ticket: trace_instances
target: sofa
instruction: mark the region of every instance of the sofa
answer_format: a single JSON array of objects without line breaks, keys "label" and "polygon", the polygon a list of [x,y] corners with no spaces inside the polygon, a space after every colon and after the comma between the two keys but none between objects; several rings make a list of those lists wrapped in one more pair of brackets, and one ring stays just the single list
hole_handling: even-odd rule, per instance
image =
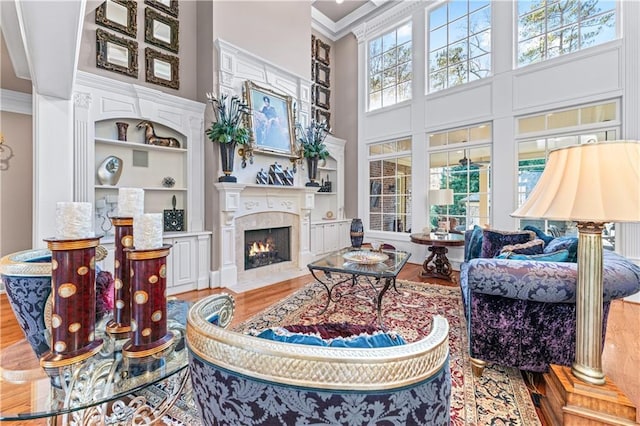
[{"label": "sofa", "polygon": [[[534,372],[546,372],[550,364],[571,366],[575,356],[577,264],[575,258],[577,239],[541,235],[539,229],[528,241],[509,246],[508,250],[518,247],[540,245],[538,236],[544,238],[543,246],[571,246],[564,261],[539,260],[546,255],[522,255],[510,256],[501,250],[496,253],[500,244],[490,243],[490,258],[486,253],[478,252],[477,240],[478,230],[465,232],[465,261],[461,266],[460,283],[469,337],[469,351],[475,375],[481,375],[486,361]],[[605,250],[603,254],[603,321],[602,338],[604,343],[610,301],[634,294],[640,290],[640,267],[615,252]]]},{"label": "sofa", "polygon": [[262,425],[335,424],[354,425],[377,424],[416,424],[449,425],[451,381],[449,365],[448,324],[443,316],[434,317],[432,330],[428,336],[416,342],[389,347],[360,348],[320,346],[276,341],[226,329],[233,314],[234,303],[232,296],[221,294],[201,299],[189,311],[187,322],[187,343],[189,351],[189,365],[194,394],[204,425]]}]

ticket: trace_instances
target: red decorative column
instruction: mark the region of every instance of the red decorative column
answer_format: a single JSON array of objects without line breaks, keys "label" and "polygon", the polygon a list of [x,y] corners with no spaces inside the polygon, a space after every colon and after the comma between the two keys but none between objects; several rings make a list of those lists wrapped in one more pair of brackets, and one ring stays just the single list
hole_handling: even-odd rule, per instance
[{"label": "red decorative column", "polygon": [[115,277],[113,319],[106,325],[106,332],[117,338],[121,338],[128,337],[131,327],[131,285],[130,262],[126,254],[125,249],[133,249],[133,217],[112,217],[111,220],[114,226],[115,230],[114,279]]},{"label": "red decorative column", "polygon": [[125,343],[122,350],[123,355],[130,358],[140,358],[155,354],[169,347],[173,340],[174,334],[167,331],[166,306],[166,259],[172,245],[166,243],[159,248],[143,250],[133,249],[125,251],[130,262],[131,272],[131,295],[132,315],[130,340]]},{"label": "red decorative column", "polygon": [[90,237],[79,239],[45,239],[52,254],[52,307],[51,330],[52,336],[51,349],[40,358],[40,365],[45,368],[56,368],[72,364],[88,358],[99,351],[103,343],[102,339],[95,339],[96,294],[95,287],[95,249],[99,243],[100,237]]}]

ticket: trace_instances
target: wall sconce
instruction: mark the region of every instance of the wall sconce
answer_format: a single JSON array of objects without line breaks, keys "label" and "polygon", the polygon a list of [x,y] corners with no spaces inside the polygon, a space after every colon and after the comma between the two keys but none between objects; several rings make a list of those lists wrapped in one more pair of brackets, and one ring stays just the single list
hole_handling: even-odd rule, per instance
[{"label": "wall sconce", "polygon": [[12,148],[9,145],[5,144],[4,135],[0,133],[0,171],[4,171],[9,169],[9,160],[14,156]]}]

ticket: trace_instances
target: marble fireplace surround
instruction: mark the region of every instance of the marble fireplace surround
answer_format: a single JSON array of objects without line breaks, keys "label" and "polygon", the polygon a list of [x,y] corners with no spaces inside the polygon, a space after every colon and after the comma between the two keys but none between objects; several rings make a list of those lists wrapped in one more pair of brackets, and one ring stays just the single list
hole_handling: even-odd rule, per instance
[{"label": "marble fireplace surround", "polygon": [[[278,186],[236,183],[215,183],[219,198],[220,218],[214,233],[219,235],[219,247],[217,251],[219,269],[213,273],[212,282],[235,292],[243,292],[309,273],[305,266],[312,261],[313,256],[310,250],[310,213],[314,206],[315,188],[295,186]],[[290,238],[291,260],[244,271],[244,231],[274,227],[291,227]]]}]

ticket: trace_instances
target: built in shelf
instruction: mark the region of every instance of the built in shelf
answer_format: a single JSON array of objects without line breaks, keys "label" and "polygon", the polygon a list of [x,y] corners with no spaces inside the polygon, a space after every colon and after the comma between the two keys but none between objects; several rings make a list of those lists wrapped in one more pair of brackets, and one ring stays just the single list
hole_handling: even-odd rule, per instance
[{"label": "built in shelf", "polygon": [[[141,189],[145,190],[146,191],[187,191],[187,189],[185,188],[180,188],[172,187],[174,188],[156,187],[142,187]],[[105,185],[95,185],[96,190],[97,189],[109,189],[116,190],[120,188],[119,186]]]},{"label": "built in shelf", "polygon": [[186,153],[188,149],[182,148],[168,147],[156,145],[146,144],[136,142],[124,141],[102,138],[96,138],[94,142],[109,145],[120,146],[132,149],[155,151],[175,152]]},{"label": "built in shelf", "polygon": [[337,195],[337,192],[316,192],[317,195]]}]

